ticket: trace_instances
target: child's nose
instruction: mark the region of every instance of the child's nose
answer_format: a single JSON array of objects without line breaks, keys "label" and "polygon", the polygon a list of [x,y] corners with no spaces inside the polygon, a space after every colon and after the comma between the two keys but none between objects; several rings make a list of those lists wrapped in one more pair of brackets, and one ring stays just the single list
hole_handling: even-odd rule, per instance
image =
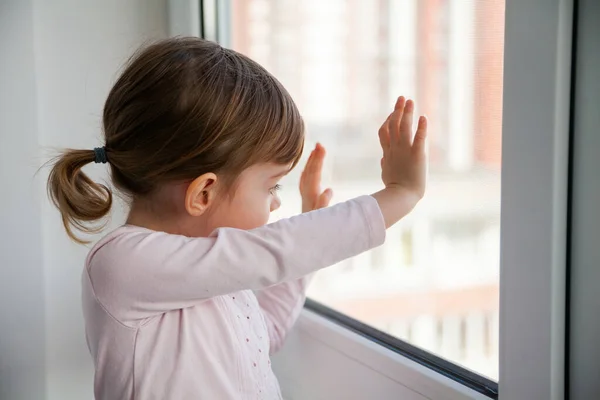
[{"label": "child's nose", "polygon": [[270,212],[272,212],[278,209],[281,205],[281,201],[279,197],[277,196],[273,196],[270,207]]}]

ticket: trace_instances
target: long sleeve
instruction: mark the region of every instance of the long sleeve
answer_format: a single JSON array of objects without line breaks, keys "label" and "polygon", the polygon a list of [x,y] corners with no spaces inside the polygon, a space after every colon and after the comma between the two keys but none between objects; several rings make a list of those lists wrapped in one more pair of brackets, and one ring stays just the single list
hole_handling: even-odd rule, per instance
[{"label": "long sleeve", "polygon": [[257,292],[256,296],[265,320],[270,340],[270,353],[272,354],[278,351],[283,346],[285,339],[298,317],[303,307],[306,297],[306,289],[311,279],[311,275],[293,281],[281,283]]},{"label": "long sleeve", "polygon": [[88,256],[87,269],[94,294],[100,303],[118,320],[140,320],[167,311],[188,307],[210,298],[242,290],[260,290],[285,281],[291,281],[382,244],[385,236],[385,226],[378,204],[371,196],[364,196],[334,206],[286,219],[249,231],[227,228],[218,229],[209,238],[191,238],[132,227],[125,227],[101,241]]}]

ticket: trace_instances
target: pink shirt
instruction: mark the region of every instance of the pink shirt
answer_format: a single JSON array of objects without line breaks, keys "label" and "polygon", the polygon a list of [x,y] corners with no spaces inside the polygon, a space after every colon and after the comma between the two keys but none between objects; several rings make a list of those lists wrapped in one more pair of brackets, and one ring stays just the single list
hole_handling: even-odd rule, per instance
[{"label": "pink shirt", "polygon": [[106,236],[90,252],[83,275],[83,307],[88,345],[95,364],[95,395],[97,399],[117,400],[124,399],[281,399],[280,389],[271,368],[269,354],[279,349],[302,308],[305,297],[306,275],[383,243],[385,235],[384,221],[377,203],[370,195],[327,208],[286,219],[249,231],[227,228],[218,229],[209,238],[192,238],[158,232],[132,226],[124,226]]}]

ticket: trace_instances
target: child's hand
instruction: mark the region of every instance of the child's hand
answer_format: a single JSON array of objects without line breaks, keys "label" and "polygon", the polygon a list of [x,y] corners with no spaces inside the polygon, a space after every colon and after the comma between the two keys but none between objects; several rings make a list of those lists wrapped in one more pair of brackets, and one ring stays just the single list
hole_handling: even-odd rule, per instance
[{"label": "child's hand", "polygon": [[399,97],[392,113],[383,124],[379,131],[380,142],[383,150],[383,157],[381,161],[382,173],[382,179],[385,185],[386,189],[373,195],[379,203],[387,226],[391,226],[410,211],[424,195],[426,180],[426,166],[425,141],[427,134],[427,121],[425,117],[420,117],[416,133],[413,139],[412,126],[414,102],[410,100],[406,101],[404,97]]},{"label": "child's hand", "polygon": [[320,187],[321,183],[321,177],[325,152],[325,148],[318,143],[315,148],[311,153],[308,159],[305,167],[301,175],[299,187],[302,200],[302,211],[303,213],[322,208],[327,207],[332,197],[333,193],[329,188],[322,192]]},{"label": "child's hand", "polygon": [[387,188],[397,188],[413,194],[419,198],[423,197],[425,190],[426,163],[425,148],[425,142],[427,130],[427,122],[424,116],[420,117],[416,133],[413,140],[412,126],[414,106],[414,102],[401,96],[397,100],[394,110],[381,127],[379,131],[380,142],[383,150],[383,157],[381,161],[382,171],[382,180]]}]

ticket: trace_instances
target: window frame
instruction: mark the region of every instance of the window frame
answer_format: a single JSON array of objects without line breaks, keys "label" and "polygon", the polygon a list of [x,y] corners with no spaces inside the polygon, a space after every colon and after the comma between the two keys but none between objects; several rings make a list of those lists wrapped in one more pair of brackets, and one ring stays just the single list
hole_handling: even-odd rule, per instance
[{"label": "window frame", "polygon": [[340,399],[419,400],[433,399],[454,400],[485,400],[489,397],[406,356],[383,345],[362,334],[348,328],[329,317],[305,307],[293,330],[290,334],[283,349],[273,357],[273,368],[279,380],[284,399]]},{"label": "window frame", "polygon": [[591,399],[596,397],[600,391],[600,384],[597,373],[600,368],[600,360],[590,346],[595,342],[600,334],[600,318],[598,314],[600,299],[598,292],[600,253],[598,242],[600,235],[600,214],[597,209],[600,202],[600,181],[597,176],[600,166],[600,158],[596,155],[600,145],[598,130],[600,123],[598,108],[600,101],[600,54],[599,49],[600,27],[597,22],[600,15],[600,9],[596,0],[578,0],[576,4],[577,32],[577,41],[574,59],[575,78],[572,93],[573,103],[572,130],[571,205],[569,263],[569,302],[567,312],[568,323],[567,342],[568,346],[567,361],[567,384],[565,398],[578,399]]},{"label": "window frame", "polygon": [[[307,370],[292,365],[306,357],[306,348],[299,347],[297,337],[313,337],[306,344],[322,342],[342,355],[350,356],[360,345],[365,374],[376,373],[388,375],[390,359],[398,368],[395,380],[416,393],[414,398],[498,398],[502,400],[529,398],[562,399],[565,393],[565,323],[567,272],[569,161],[572,74],[571,69],[575,0],[506,0],[502,141],[500,287],[500,390],[484,378],[435,356],[422,357],[421,350],[315,302],[309,300],[298,321],[298,328],[274,366],[288,364],[282,386],[294,380],[295,371],[302,376],[302,387],[316,387],[337,398],[343,393],[353,398],[361,398],[356,385],[349,384],[355,391],[349,392],[340,384],[323,387],[321,378]],[[228,46],[227,26],[233,0],[197,0],[201,17],[199,34]],[[338,376],[345,371],[344,359],[340,358]],[[325,392],[313,391],[315,398],[320,398]],[[464,376],[470,378],[467,384],[456,377]],[[389,393],[387,398],[396,398],[397,393]]]},{"label": "window frame", "polygon": [[386,333],[376,328],[335,310],[317,301],[307,298],[305,305],[305,309],[323,317],[352,332],[410,360],[428,368],[433,371],[489,398],[498,399],[498,383],[488,378],[467,369],[435,354],[422,349],[417,346]]},{"label": "window frame", "polygon": [[500,399],[563,399],[565,383],[565,319],[567,275],[569,161],[571,101],[574,0],[507,0],[505,42],[501,198],[500,326]]}]

